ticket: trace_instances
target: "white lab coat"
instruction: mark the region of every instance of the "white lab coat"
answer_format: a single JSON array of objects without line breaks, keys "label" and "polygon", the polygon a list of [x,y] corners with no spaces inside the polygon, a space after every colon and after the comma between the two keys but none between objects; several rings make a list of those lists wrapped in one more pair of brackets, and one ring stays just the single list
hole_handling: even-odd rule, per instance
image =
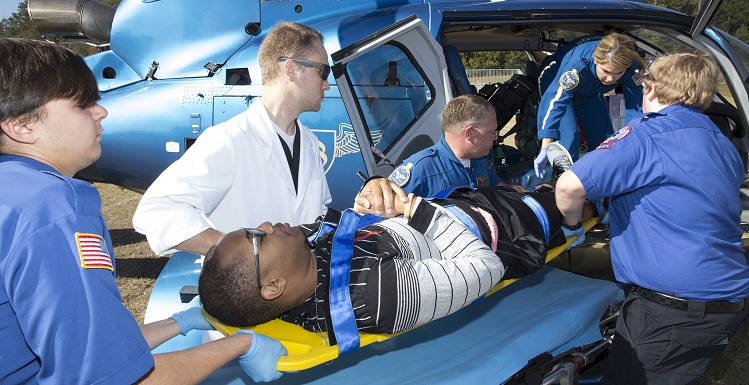
[{"label": "white lab coat", "polygon": [[298,195],[295,190],[285,153],[265,107],[258,98],[254,100],[246,111],[221,124],[208,128],[185,154],[162,173],[144,194],[133,217],[134,230],[146,235],[151,249],[159,255],[175,252],[173,247],[211,227],[225,233],[244,227],[255,227],[266,221],[273,223],[284,222],[294,225],[314,222],[317,216],[324,214],[326,207],[332,200],[321,161],[317,137],[305,126],[298,122],[301,137],[298,182]]}]

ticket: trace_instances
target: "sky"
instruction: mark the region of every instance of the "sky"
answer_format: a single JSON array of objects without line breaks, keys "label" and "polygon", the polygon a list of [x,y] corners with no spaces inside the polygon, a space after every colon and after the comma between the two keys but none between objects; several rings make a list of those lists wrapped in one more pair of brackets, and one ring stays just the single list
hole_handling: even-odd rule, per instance
[{"label": "sky", "polygon": [[10,16],[18,10],[18,6],[21,1],[13,0],[0,0],[0,19],[4,19]]}]

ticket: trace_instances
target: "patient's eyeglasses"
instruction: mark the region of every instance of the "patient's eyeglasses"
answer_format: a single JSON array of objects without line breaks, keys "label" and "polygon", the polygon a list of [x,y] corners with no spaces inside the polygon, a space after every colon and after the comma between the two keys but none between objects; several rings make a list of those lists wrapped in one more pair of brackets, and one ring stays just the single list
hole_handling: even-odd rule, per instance
[{"label": "patient's eyeglasses", "polygon": [[244,228],[247,237],[252,243],[254,248],[254,252],[256,273],[256,277],[258,289],[262,288],[260,272],[259,259],[259,251],[257,238],[265,236],[267,232],[253,228]]},{"label": "patient's eyeglasses", "polygon": [[330,73],[331,68],[328,64],[312,62],[299,59],[282,57],[277,58],[277,60],[280,61],[290,60],[297,64],[310,68],[315,68],[319,70],[320,76],[325,81]]}]

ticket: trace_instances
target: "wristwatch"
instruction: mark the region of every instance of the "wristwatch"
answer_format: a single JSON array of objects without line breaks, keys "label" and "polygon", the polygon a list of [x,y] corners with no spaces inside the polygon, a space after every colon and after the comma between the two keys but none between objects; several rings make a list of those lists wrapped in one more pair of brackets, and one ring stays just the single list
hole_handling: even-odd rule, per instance
[{"label": "wristwatch", "polygon": [[563,221],[562,226],[570,230],[574,231],[580,229],[583,225],[583,223],[581,219],[577,224],[573,226],[570,226],[566,225]]}]

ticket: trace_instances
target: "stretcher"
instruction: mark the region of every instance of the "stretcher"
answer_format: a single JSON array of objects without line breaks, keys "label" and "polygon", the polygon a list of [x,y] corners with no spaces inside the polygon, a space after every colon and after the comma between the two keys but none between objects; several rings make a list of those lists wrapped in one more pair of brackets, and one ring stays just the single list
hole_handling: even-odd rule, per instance
[{"label": "stretcher", "polygon": [[[447,383],[473,379],[483,382],[501,383],[526,365],[528,360],[544,352],[554,354],[602,339],[597,323],[608,307],[621,298],[621,290],[613,283],[588,278],[546,266],[539,271],[521,279],[501,281],[487,293],[487,297],[449,316],[396,335],[380,335],[361,333],[360,349],[355,353],[339,357],[337,346],[327,346],[326,336],[309,332],[295,325],[276,320],[253,328],[258,332],[279,339],[287,348],[289,355],[280,359],[277,368],[288,373],[276,383],[327,383],[338,380],[348,383],[372,376],[370,382],[405,383],[416,380]],[[187,253],[176,253],[171,258],[154,287],[145,322],[163,319],[188,305],[179,301],[176,293],[185,285],[197,285],[200,268],[200,257]],[[251,383],[236,363],[232,363],[213,375],[207,383],[234,384]],[[186,336],[178,336],[156,349],[155,353],[185,349],[202,343],[206,335],[195,330]],[[568,239],[568,243],[547,252],[547,262],[561,254],[574,239]],[[224,334],[231,334],[235,329],[216,323],[217,328]],[[594,220],[585,224],[587,230],[595,224]],[[371,373],[372,367],[388,369]],[[460,354],[455,354],[456,347],[460,349]],[[450,368],[456,372],[449,376]]]},{"label": "stretcher", "polygon": [[[296,325],[278,319],[250,328],[246,328],[279,340],[287,349],[288,355],[280,358],[276,369],[283,372],[304,370],[333,360],[339,357],[339,348],[335,345],[329,345],[327,333],[316,333],[308,331]],[[375,334],[360,332],[359,337],[360,341],[359,348],[377,342],[382,342],[394,337],[415,330],[411,329],[397,334]],[[206,319],[213,325],[216,330],[224,335],[231,335],[241,328],[224,324],[204,312]],[[567,240],[565,244],[552,249],[547,252],[546,263],[560,255],[578,237],[574,237]],[[507,279],[499,282],[484,294],[484,298],[517,281],[519,279]],[[585,225],[586,232],[596,224],[596,219],[591,219]]]}]

